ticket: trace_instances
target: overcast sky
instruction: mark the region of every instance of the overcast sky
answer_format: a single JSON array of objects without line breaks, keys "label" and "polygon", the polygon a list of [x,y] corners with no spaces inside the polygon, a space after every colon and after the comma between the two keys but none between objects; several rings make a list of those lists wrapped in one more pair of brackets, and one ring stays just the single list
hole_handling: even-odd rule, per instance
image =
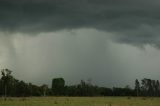
[{"label": "overcast sky", "polygon": [[13,74],[16,78],[37,84],[41,84],[45,83],[51,85],[51,78],[62,77],[65,79],[67,84],[75,84],[82,80],[86,80],[91,79],[93,84],[110,87],[117,86],[133,85],[135,79],[150,78],[160,80],[160,17],[159,13],[160,7],[160,0],[0,0],[0,68],[8,68],[13,70]]}]

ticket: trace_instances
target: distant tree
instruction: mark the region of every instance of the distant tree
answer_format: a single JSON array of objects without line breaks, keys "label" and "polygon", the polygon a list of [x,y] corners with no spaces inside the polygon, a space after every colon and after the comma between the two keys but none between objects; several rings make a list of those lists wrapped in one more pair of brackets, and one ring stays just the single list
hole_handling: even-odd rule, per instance
[{"label": "distant tree", "polygon": [[154,96],[158,95],[159,87],[159,81],[149,79],[145,78],[143,79],[142,80],[142,87],[141,87],[143,94],[143,96]]},{"label": "distant tree", "polygon": [[11,70],[7,69],[2,69],[1,72],[2,76],[1,80],[3,81],[4,89],[4,93],[5,99],[6,101],[7,93],[7,87],[13,78],[11,74],[13,72]]},{"label": "distant tree", "polygon": [[137,78],[135,81],[135,89],[133,89],[128,86],[120,88],[116,87],[113,88],[113,89],[105,87],[100,87],[92,84],[90,79],[87,81],[86,82],[82,80],[81,81],[79,84],[69,86],[65,86],[65,80],[62,78],[54,78],[52,81],[52,87],[50,88],[46,85],[38,86],[31,83],[27,83],[21,80],[16,79],[11,75],[12,73],[13,72],[8,69],[2,69],[1,72],[2,76],[0,80],[0,96],[5,96],[5,101],[8,95],[9,96],[17,97],[36,96],[54,96],[52,95],[59,96],[136,96],[134,95],[141,96],[160,96],[160,84],[158,80],[154,80],[145,78],[141,80],[141,85]]},{"label": "distant tree", "polygon": [[63,78],[56,78],[52,80],[52,90],[54,94],[54,95],[58,96],[59,95],[64,95],[65,81]]},{"label": "distant tree", "polygon": [[48,85],[45,84],[41,86],[43,94],[43,96],[46,96],[46,93],[48,89]]},{"label": "distant tree", "polygon": [[158,79],[156,82],[156,96],[160,96],[160,84]]},{"label": "distant tree", "polygon": [[99,95],[102,96],[113,96],[113,92],[111,88],[101,87],[99,87]]},{"label": "distant tree", "polygon": [[154,94],[153,93],[154,89],[153,88],[153,83],[152,85],[153,81],[151,79],[147,79],[147,82],[148,86],[147,84],[148,88],[148,92],[149,96],[153,96]]},{"label": "distant tree", "polygon": [[3,82],[0,78],[0,95],[3,95]]},{"label": "distant tree", "polygon": [[145,78],[141,80],[141,86],[142,94],[143,96],[147,96],[148,94],[148,82],[146,78]]},{"label": "distant tree", "polygon": [[152,88],[152,96],[156,96],[156,91],[157,93],[156,88],[156,80],[152,80],[151,84]]},{"label": "distant tree", "polygon": [[135,86],[136,96],[138,97],[139,96],[140,88],[140,84],[137,78],[135,81]]}]

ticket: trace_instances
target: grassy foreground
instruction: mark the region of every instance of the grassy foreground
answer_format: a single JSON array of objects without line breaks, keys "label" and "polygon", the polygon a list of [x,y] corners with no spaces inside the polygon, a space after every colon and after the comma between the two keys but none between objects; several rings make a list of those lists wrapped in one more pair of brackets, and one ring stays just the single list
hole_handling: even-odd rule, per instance
[{"label": "grassy foreground", "polygon": [[6,101],[4,101],[1,97],[0,102],[0,106],[160,106],[160,98],[143,98],[125,97],[32,97],[28,98],[8,98],[8,100]]}]

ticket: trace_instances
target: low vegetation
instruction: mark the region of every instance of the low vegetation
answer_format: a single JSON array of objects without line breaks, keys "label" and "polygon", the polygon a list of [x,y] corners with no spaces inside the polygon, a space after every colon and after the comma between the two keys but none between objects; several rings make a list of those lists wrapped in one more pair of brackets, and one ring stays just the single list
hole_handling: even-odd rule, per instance
[{"label": "low vegetation", "polygon": [[28,98],[9,98],[5,101],[3,101],[1,97],[0,102],[0,106],[160,106],[160,98],[150,98],[138,97],[140,98],[132,97],[28,97],[30,98],[26,97]]}]

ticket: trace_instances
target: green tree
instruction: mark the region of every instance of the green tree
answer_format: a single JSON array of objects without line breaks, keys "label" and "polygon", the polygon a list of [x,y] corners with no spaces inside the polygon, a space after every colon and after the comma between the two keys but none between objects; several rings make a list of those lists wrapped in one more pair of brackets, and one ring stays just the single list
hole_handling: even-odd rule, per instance
[{"label": "green tree", "polygon": [[7,88],[9,84],[13,78],[11,74],[13,72],[11,70],[7,69],[2,69],[1,72],[2,76],[1,80],[3,81],[4,89],[4,93],[5,99],[6,101],[7,93]]},{"label": "green tree", "polygon": [[58,96],[59,95],[64,95],[64,93],[65,89],[64,91],[65,85],[65,80],[62,78],[56,78],[52,80],[52,90],[54,94],[54,95]]},{"label": "green tree", "polygon": [[135,81],[135,89],[137,97],[139,96],[140,88],[140,84],[137,78]]},{"label": "green tree", "polygon": [[46,93],[48,89],[48,85],[45,84],[41,86],[42,92],[44,97],[45,95],[46,97]]},{"label": "green tree", "polygon": [[156,95],[154,96],[159,96],[159,92],[160,88],[159,90],[160,87],[159,80],[157,80],[155,85],[155,89]]}]

